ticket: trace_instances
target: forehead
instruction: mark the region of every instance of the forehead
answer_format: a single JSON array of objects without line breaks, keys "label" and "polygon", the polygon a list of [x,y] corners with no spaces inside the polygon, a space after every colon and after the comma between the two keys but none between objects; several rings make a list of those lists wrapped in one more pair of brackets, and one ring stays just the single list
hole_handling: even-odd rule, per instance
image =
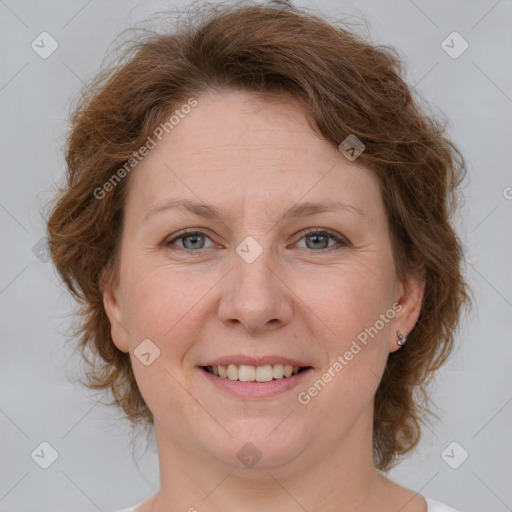
[{"label": "forehead", "polygon": [[130,195],[133,200],[150,208],[170,194],[178,191],[193,199],[208,202],[231,200],[236,197],[256,202],[261,206],[266,202],[294,202],[304,196],[307,200],[316,201],[324,199],[344,200],[364,209],[379,193],[378,186],[372,172],[344,157],[335,146],[317,135],[309,125],[304,111],[299,102],[287,96],[265,96],[237,91],[225,91],[198,97],[196,106],[187,114],[183,115],[171,131],[162,138],[138,166],[131,178]]},{"label": "forehead", "polygon": [[334,148],[325,141],[321,141],[313,132],[307,121],[305,113],[300,103],[295,99],[287,95],[262,95],[239,91],[220,91],[209,93],[197,99],[198,103],[165,138],[164,143],[159,145],[154,152],[155,156],[166,146],[173,146],[177,151],[176,157],[180,158],[199,153],[204,154],[213,153],[222,157],[222,153],[239,154],[266,153],[278,156],[292,149],[303,148],[303,151],[317,153],[318,158],[328,159],[333,154]]}]

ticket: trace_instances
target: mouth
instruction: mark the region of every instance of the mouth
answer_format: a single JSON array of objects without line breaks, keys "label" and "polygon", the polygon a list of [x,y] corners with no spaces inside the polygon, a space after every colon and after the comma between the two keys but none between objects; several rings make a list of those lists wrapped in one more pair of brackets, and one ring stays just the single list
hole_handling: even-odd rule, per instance
[{"label": "mouth", "polygon": [[196,367],[207,381],[221,391],[237,398],[250,399],[258,399],[275,397],[299,385],[314,370],[310,365],[301,367],[281,364],[257,366],[228,364],[229,365],[213,365]]},{"label": "mouth", "polygon": [[229,364],[227,365],[202,366],[201,369],[220,378],[227,379],[234,381],[260,383],[283,379],[287,379],[312,368],[311,366],[303,367],[280,364],[256,366]]}]

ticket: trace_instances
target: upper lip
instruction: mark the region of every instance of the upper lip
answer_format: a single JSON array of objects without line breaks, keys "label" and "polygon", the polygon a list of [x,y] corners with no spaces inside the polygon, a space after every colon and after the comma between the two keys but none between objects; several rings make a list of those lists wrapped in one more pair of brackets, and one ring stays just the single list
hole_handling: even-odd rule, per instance
[{"label": "upper lip", "polygon": [[294,359],[277,355],[270,355],[259,357],[238,354],[234,355],[221,357],[210,361],[200,366],[215,366],[233,364],[239,365],[256,366],[273,365],[278,364],[289,365],[299,367],[309,367],[310,365],[297,359]]}]

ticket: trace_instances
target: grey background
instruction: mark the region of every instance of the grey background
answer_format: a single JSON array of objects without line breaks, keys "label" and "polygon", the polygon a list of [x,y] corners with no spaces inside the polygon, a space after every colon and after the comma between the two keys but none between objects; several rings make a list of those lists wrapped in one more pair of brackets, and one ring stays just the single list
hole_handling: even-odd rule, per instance
[{"label": "grey background", "polygon": [[[83,84],[93,77],[116,34],[126,27],[156,11],[186,3],[146,1],[53,0],[49,1],[0,0],[0,46],[3,58],[0,74],[1,185],[0,190],[1,261],[0,270],[0,433],[0,511],[109,511],[140,502],[158,491],[158,470],[154,444],[131,455],[129,430],[114,409],[102,405],[102,395],[92,393],[75,382],[80,373],[79,363],[65,342],[72,304],[68,295],[58,281],[50,262],[34,254],[33,247],[45,234],[40,212],[62,179],[64,168],[61,151],[71,102]],[[510,217],[512,208],[511,169],[512,80],[510,62],[512,43],[512,1],[364,0],[357,2],[327,0],[297,4],[368,19],[374,41],[396,46],[407,65],[409,82],[432,104],[436,112],[449,118],[449,133],[465,154],[469,168],[466,203],[456,221],[468,255],[466,274],[473,289],[475,306],[457,334],[457,349],[434,383],[433,394],[440,420],[431,422],[418,449],[391,473],[391,477],[406,486],[467,512],[512,510],[512,437],[512,388],[510,384],[512,296]],[[60,46],[48,59],[42,59],[29,45],[43,31],[48,31]],[[45,471],[30,456],[43,440],[51,443],[60,457]],[[457,59],[450,58],[440,43],[455,30],[469,42],[469,48]],[[440,455],[453,440],[460,444],[447,451],[452,466],[461,461],[465,450],[470,456],[455,470]]]}]

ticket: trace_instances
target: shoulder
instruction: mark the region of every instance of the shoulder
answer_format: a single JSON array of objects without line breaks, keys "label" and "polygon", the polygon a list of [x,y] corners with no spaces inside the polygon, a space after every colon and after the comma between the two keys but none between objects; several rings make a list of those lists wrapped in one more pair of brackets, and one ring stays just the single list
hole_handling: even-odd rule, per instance
[{"label": "shoulder", "polygon": [[425,496],[424,496],[427,503],[428,507],[427,511],[430,512],[461,512],[460,511],[446,504],[432,499]]}]

